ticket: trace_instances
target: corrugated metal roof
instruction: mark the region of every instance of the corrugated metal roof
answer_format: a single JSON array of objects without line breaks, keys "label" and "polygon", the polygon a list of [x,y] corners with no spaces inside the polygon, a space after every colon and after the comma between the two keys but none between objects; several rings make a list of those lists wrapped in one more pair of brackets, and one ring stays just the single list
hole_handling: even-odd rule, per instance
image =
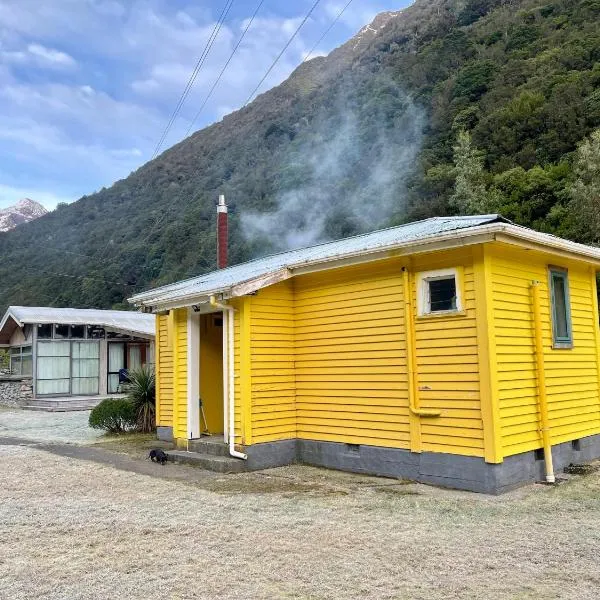
[{"label": "corrugated metal roof", "polygon": [[335,241],[273,255],[212,272],[201,276],[158,288],[133,296],[129,301],[138,304],[165,303],[194,295],[199,296],[223,292],[234,286],[287,268],[296,267],[305,263],[313,263],[367,253],[432,238],[449,231],[476,227],[500,221],[507,222],[504,218],[496,214],[459,217],[438,217]]},{"label": "corrugated metal roof", "polygon": [[92,325],[141,334],[145,336],[155,336],[155,319],[154,315],[130,311],[119,311],[111,310],[38,307],[10,306],[5,316],[2,320],[2,324],[6,321],[7,316],[11,316],[22,324],[39,324],[50,323],[78,325]]}]

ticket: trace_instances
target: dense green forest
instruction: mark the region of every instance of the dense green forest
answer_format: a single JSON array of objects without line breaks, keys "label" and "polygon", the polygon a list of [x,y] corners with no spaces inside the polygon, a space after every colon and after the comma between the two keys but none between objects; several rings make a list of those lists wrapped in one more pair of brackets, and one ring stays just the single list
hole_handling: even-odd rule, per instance
[{"label": "dense green forest", "polygon": [[[330,239],[382,226],[436,215],[496,211],[518,223],[592,244],[600,240],[600,136],[594,133],[600,126],[600,0],[417,0],[410,8],[384,21],[377,36],[355,38],[328,56],[303,63],[286,82],[257,98],[251,105],[194,134],[118,183],[0,236],[0,309],[10,304],[42,304],[125,308],[124,298],[142,289],[211,270],[215,265],[215,203],[218,193],[225,193],[232,208],[230,260],[237,262],[296,243]],[[296,227],[303,235],[290,239],[283,234]]]}]

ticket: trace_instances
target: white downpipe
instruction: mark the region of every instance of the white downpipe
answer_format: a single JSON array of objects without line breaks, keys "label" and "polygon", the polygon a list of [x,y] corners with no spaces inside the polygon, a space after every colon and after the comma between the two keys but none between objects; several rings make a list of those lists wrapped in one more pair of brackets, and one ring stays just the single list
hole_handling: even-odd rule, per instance
[{"label": "white downpipe", "polygon": [[215,296],[210,296],[210,305],[227,313],[227,321],[228,333],[227,337],[228,353],[228,360],[222,367],[227,370],[228,382],[227,390],[228,394],[229,420],[228,432],[229,438],[229,452],[231,456],[245,460],[247,460],[247,454],[235,450],[235,408],[234,404],[235,398],[234,377],[235,373],[234,358],[234,308],[228,305],[217,302]]}]

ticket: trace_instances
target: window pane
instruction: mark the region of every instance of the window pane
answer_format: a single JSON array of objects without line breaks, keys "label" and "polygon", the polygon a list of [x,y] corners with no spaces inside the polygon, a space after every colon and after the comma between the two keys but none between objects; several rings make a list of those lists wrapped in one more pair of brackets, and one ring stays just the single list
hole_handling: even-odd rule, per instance
[{"label": "window pane", "polygon": [[108,379],[108,393],[113,394],[117,392],[119,383],[119,378],[118,374],[109,374]]},{"label": "window pane", "polygon": [[72,394],[90,395],[94,395],[99,393],[98,377],[93,378],[74,378],[72,382]]},{"label": "window pane", "polygon": [[99,342],[72,342],[72,354],[73,358],[99,358]]},{"label": "window pane", "polygon": [[454,276],[449,278],[430,280],[429,282],[430,304],[430,311],[432,312],[456,310],[456,284]]},{"label": "window pane", "polygon": [[99,370],[99,361],[96,359],[73,359],[72,364],[72,377],[97,377]]},{"label": "window pane", "polygon": [[103,328],[94,326],[88,326],[88,328],[87,335],[88,339],[103,339],[105,336],[105,332]]},{"label": "window pane", "polygon": [[21,369],[21,358],[19,357],[13,356],[12,358],[11,356],[11,361],[10,368],[13,375],[20,375],[22,374]]},{"label": "window pane", "polygon": [[38,342],[38,356],[63,356],[70,357],[70,342],[66,341],[67,342]]},{"label": "window pane", "polygon": [[39,356],[37,363],[37,375],[38,379],[68,379],[70,376],[70,361],[68,357]]},{"label": "window pane", "polygon": [[10,354],[14,356],[15,355],[20,355],[21,353],[21,348],[19,347],[12,347],[14,348],[10,348]]},{"label": "window pane", "polygon": [[110,343],[108,346],[108,371],[114,373],[125,367],[125,345],[121,343]]},{"label": "window pane", "polygon": [[32,353],[32,346],[25,346],[23,347],[22,348],[22,354],[25,355],[31,355]]},{"label": "window pane", "polygon": [[71,328],[71,338],[79,339],[83,339],[85,336],[85,326],[83,325],[72,325]]},{"label": "window pane", "polygon": [[67,325],[57,325],[59,324],[55,325],[54,337],[58,339],[64,339],[69,337],[69,326]]},{"label": "window pane", "polygon": [[21,361],[21,370],[22,370],[21,374],[25,376],[32,376],[32,366],[33,364],[31,355],[28,356],[24,355]]},{"label": "window pane", "polygon": [[129,353],[128,370],[138,370],[142,367],[141,356],[141,347],[136,345],[137,346],[129,346]]},{"label": "window pane", "polygon": [[38,331],[37,335],[38,339],[51,339],[52,337],[52,330],[53,326],[50,324],[43,324],[38,326]]},{"label": "window pane", "polygon": [[52,394],[69,394],[69,379],[47,380],[37,380],[37,394],[41,395]]},{"label": "window pane", "polygon": [[567,301],[568,296],[567,289],[566,274],[562,273],[552,273],[553,311],[554,333],[555,341],[570,341],[569,320],[569,315]]}]

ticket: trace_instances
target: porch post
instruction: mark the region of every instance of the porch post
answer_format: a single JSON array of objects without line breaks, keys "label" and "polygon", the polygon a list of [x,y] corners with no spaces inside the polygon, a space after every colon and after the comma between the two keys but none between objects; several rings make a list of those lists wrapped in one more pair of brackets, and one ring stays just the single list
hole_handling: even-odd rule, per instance
[{"label": "porch post", "polygon": [[194,312],[192,308],[188,308],[187,323],[187,406],[188,424],[187,431],[188,439],[195,439],[200,437],[200,414],[199,409],[200,387],[200,319],[199,314]]}]

